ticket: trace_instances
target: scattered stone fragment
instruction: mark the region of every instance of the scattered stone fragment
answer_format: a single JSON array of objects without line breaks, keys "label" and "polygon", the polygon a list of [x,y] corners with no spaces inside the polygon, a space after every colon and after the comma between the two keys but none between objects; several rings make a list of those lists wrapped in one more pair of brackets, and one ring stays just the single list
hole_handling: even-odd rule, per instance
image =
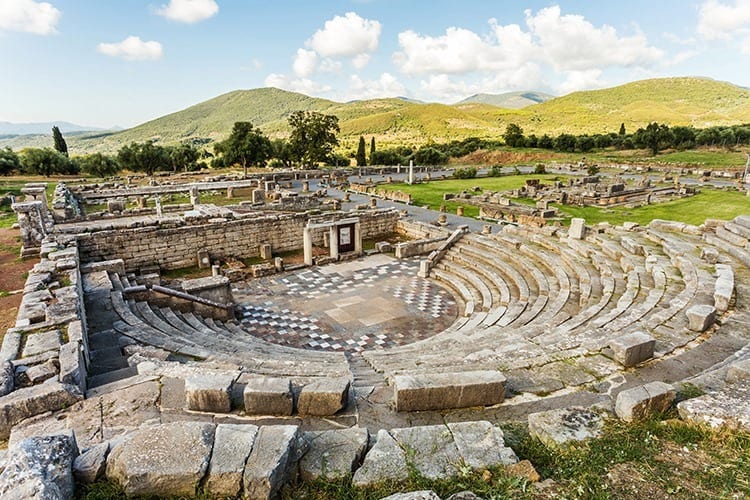
[{"label": "scattered stone fragment", "polygon": [[702,304],[700,305],[695,305],[689,308],[686,312],[689,324],[688,327],[691,331],[702,332],[706,330],[715,322],[716,316],[716,308],[710,305]]},{"label": "scattered stone fragment", "polygon": [[207,469],[211,453],[215,429],[213,424],[197,422],[175,422],[151,426],[143,426],[137,430],[128,442],[115,447],[110,453],[107,462],[107,477],[120,483],[128,496],[145,495],[172,496],[194,496],[201,480]]},{"label": "scattered stone fragment", "polygon": [[296,452],[296,445],[298,437],[298,427],[285,425],[261,427],[256,437],[253,449],[247,461],[244,472],[243,482],[245,498],[256,499],[266,499],[276,497],[282,485],[286,483],[292,476]]},{"label": "scattered stone fragment", "polygon": [[440,497],[434,492],[430,490],[422,490],[418,491],[403,493],[397,493],[381,499],[382,500],[440,500]]},{"label": "scattered stone fragment", "polygon": [[517,463],[509,465],[506,470],[511,475],[524,479],[529,482],[534,483],[540,481],[541,477],[529,460],[523,460]]},{"label": "scattered stone fragment", "polygon": [[375,444],[365,457],[362,466],[354,473],[353,484],[357,486],[364,486],[388,480],[405,480],[408,476],[408,471],[405,452],[387,430],[381,429],[377,435]]},{"label": "scattered stone fragment", "polygon": [[486,421],[475,421],[473,422],[447,423],[447,427],[452,434],[455,443],[464,463],[475,469],[479,469],[493,466],[514,464],[519,461],[515,453],[510,447],[505,446],[504,435],[501,429]]},{"label": "scattered stone fragment", "polygon": [[673,403],[677,393],[671,385],[659,381],[655,381],[647,384],[622,391],[617,396],[615,408],[615,412],[619,418],[629,422],[646,418],[655,414],[665,412]]},{"label": "scattered stone fragment", "polygon": [[603,428],[603,419],[601,413],[594,409],[575,407],[533,413],[528,416],[529,430],[530,434],[538,439],[548,447],[553,448],[571,441],[579,441],[598,436]]},{"label": "scattered stone fragment", "polygon": [[48,499],[62,499],[73,498],[74,486],[72,468],[78,449],[73,431],[67,433],[44,436],[36,436],[23,440],[10,450],[5,468],[0,477],[0,498],[7,500],[24,500],[33,498]]},{"label": "scattered stone fragment", "polygon": [[102,477],[106,469],[106,459],[109,453],[110,447],[109,442],[103,442],[88,449],[76,458],[73,465],[73,472],[77,481],[83,483],[93,483]]},{"label": "scattered stone fragment", "polygon": [[246,413],[252,415],[291,415],[293,411],[293,397],[291,389],[291,379],[282,378],[262,377],[248,380],[243,393],[244,404]]},{"label": "scattered stone fragment", "polygon": [[707,394],[680,402],[677,406],[678,412],[681,418],[686,421],[698,424],[706,424],[714,428],[722,427],[750,429],[750,386],[740,383],[727,385],[723,390]]},{"label": "scattered stone fragment", "polygon": [[610,343],[610,347],[613,351],[615,360],[626,367],[634,366],[653,357],[655,343],[655,339],[650,335],[644,332],[634,332],[613,339]]},{"label": "scattered stone fragment", "polygon": [[206,487],[206,491],[218,498],[228,497],[233,498],[237,497],[241,490],[245,464],[253,448],[258,431],[258,427],[254,425],[226,424],[219,424],[216,429],[213,449],[209,466]]},{"label": "scattered stone fragment", "polygon": [[328,479],[338,479],[351,475],[356,464],[360,463],[368,444],[369,432],[364,428],[351,428],[322,431],[314,431],[306,432],[302,435],[308,446],[308,450],[299,463],[300,476],[303,481],[312,481],[320,477],[324,477]]},{"label": "scattered stone fragment", "polygon": [[730,365],[727,372],[726,381],[730,383],[746,382],[750,381],[750,359],[746,359],[739,361],[735,362]]},{"label": "scattered stone fragment", "polygon": [[228,413],[231,409],[231,403],[230,390],[235,378],[233,375],[196,375],[188,377],[185,381],[185,391],[187,408],[191,410],[219,413]]},{"label": "scattered stone fragment", "polygon": [[300,415],[323,416],[328,416],[333,415],[346,406],[350,383],[349,379],[343,378],[334,378],[332,379],[322,379],[311,383],[303,387],[300,393],[298,403],[298,411]]}]

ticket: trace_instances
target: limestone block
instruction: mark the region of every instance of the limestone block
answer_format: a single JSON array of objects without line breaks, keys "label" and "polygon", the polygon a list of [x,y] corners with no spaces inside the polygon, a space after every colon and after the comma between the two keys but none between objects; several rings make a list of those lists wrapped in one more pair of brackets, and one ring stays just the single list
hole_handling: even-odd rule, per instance
[{"label": "limestone block", "polygon": [[389,433],[386,429],[382,429],[378,431],[375,444],[365,457],[361,467],[355,472],[352,481],[355,486],[365,486],[388,480],[405,480],[408,476],[408,469],[404,450]]},{"label": "limestone block", "polygon": [[475,469],[480,469],[493,466],[514,464],[518,462],[518,458],[511,448],[505,446],[503,430],[486,421],[475,421],[472,422],[448,423],[447,426],[451,433],[463,462]]},{"label": "limestone block", "polygon": [[441,373],[418,375],[398,375],[394,377],[394,383],[397,411],[416,411],[491,405],[501,403],[504,399],[506,377],[496,371],[468,371],[456,373]]},{"label": "limestone block", "polygon": [[360,463],[368,444],[369,434],[366,428],[350,428],[321,431],[304,432],[303,437],[308,446],[308,451],[300,461],[299,466],[300,474],[302,481],[312,481],[321,477],[329,479],[339,479],[352,474],[355,466]]},{"label": "limestone block", "polygon": [[716,316],[716,309],[714,306],[703,304],[695,305],[689,308],[686,312],[688,320],[688,328],[693,331],[702,332],[706,330],[715,322]]},{"label": "limestone block", "polygon": [[57,376],[59,370],[57,364],[57,360],[50,359],[48,361],[28,367],[21,375],[23,380],[30,385],[38,384],[56,376]]},{"label": "limestone block", "polygon": [[645,251],[644,247],[631,238],[627,237],[622,237],[620,241],[621,246],[626,250],[634,255],[641,256],[645,256]]},{"label": "limestone block", "polygon": [[570,238],[581,240],[585,237],[586,231],[585,220],[581,218],[572,218],[568,233]]},{"label": "limestone block", "polygon": [[650,335],[644,332],[635,332],[615,338],[611,341],[610,346],[613,352],[615,360],[626,367],[634,366],[653,357],[655,343],[655,339]]},{"label": "limestone block", "polygon": [[145,495],[164,496],[195,496],[197,488],[207,469],[211,453],[215,429],[214,424],[197,422],[176,422],[172,423],[140,427],[127,442],[115,447],[109,454],[106,473],[109,479],[119,482],[129,496]]},{"label": "limestone block", "polygon": [[219,424],[216,429],[213,450],[209,466],[206,487],[207,492],[218,498],[228,497],[234,498],[239,495],[242,485],[243,473],[246,462],[252,450],[259,429],[256,425]]},{"label": "limestone block", "polygon": [[396,493],[387,497],[382,498],[381,500],[440,500],[440,497],[436,493],[431,490],[421,490],[417,491],[402,493]]},{"label": "limestone block", "polygon": [[26,341],[22,353],[23,358],[29,357],[49,351],[55,351],[59,349],[61,345],[61,334],[59,330],[52,330],[52,331],[36,333],[31,334],[26,337]]},{"label": "limestone block", "polygon": [[716,264],[716,269],[717,279],[715,283],[714,298],[714,304],[718,312],[722,313],[728,310],[734,290],[734,273],[731,266],[722,264]]},{"label": "limestone block", "polygon": [[186,378],[185,383],[186,405],[189,410],[219,413],[228,413],[231,409],[231,405],[230,390],[235,378],[234,375],[194,375]]},{"label": "limestone block", "polygon": [[13,364],[9,361],[3,361],[0,365],[0,397],[4,396],[10,393],[14,390],[14,385],[15,372]]},{"label": "limestone block", "polygon": [[280,415],[282,416],[291,415],[293,411],[293,398],[290,379],[280,378],[263,377],[248,380],[243,393],[245,412],[252,415]]},{"label": "limestone block", "polygon": [[678,413],[683,420],[698,424],[706,424],[715,428],[721,427],[738,428],[750,431],[750,385],[743,383],[729,384],[722,390],[684,401],[677,404]]},{"label": "limestone block", "polygon": [[712,247],[702,247],[700,258],[710,264],[715,264],[718,260],[719,254],[718,250]]},{"label": "limestone block", "polygon": [[253,448],[245,466],[243,481],[243,491],[245,498],[254,499],[264,499],[275,498],[283,485],[293,478],[293,473],[297,452],[298,426],[278,425],[261,427],[257,434]]},{"label": "limestone block", "polygon": [[78,342],[71,341],[61,346],[59,356],[59,381],[65,384],[69,384],[78,387],[82,393],[85,392],[86,386],[86,365],[83,354]]},{"label": "limestone block", "polygon": [[315,381],[303,387],[300,393],[298,403],[298,411],[300,415],[323,416],[332,416],[347,405],[350,382],[347,378],[328,378]]},{"label": "limestone block", "polygon": [[730,365],[727,372],[726,379],[727,383],[733,383],[750,382],[750,359],[747,359],[735,362]]},{"label": "limestone block", "polygon": [[264,260],[269,260],[273,257],[271,244],[261,244],[260,247],[260,258]]},{"label": "limestone block", "polygon": [[538,439],[549,448],[557,447],[571,441],[581,441],[592,437],[596,437],[600,434],[603,427],[603,417],[598,411],[588,408],[573,407],[528,414],[529,433]]},{"label": "limestone block", "polygon": [[24,419],[50,411],[56,411],[71,405],[83,398],[75,387],[52,381],[27,388],[20,389],[0,398],[0,439],[5,439],[9,437],[11,428]]},{"label": "limestone block", "polygon": [[622,391],[618,395],[616,400],[615,411],[617,416],[623,420],[630,422],[647,418],[657,413],[663,413],[668,410],[675,400],[676,394],[674,388],[670,385],[659,381],[655,381],[647,384]]},{"label": "limestone block", "polygon": [[34,436],[20,442],[10,450],[4,471],[0,475],[0,497],[7,500],[24,500],[32,498],[47,499],[65,499],[73,497],[74,485],[72,469],[78,450],[74,434],[70,432],[48,436]]},{"label": "limestone block", "polygon": [[93,483],[102,477],[106,469],[106,459],[110,450],[110,446],[109,442],[103,442],[92,447],[85,451],[75,459],[73,466],[73,471],[76,481],[83,483]]}]

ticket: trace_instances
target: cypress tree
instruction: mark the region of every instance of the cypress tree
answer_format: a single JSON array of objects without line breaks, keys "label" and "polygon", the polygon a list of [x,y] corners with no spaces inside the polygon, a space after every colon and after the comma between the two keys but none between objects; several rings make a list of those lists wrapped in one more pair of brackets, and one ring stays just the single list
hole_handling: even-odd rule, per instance
[{"label": "cypress tree", "polygon": [[626,135],[626,131],[624,123],[621,123],[621,125],[619,131],[619,135],[622,136]]},{"label": "cypress tree", "polygon": [[366,166],[367,164],[366,160],[365,145],[365,141],[362,135],[361,137],[360,135],[358,149],[356,155],[356,160],[357,166]]},{"label": "cypress tree", "polygon": [[369,157],[371,166],[373,163],[373,157],[376,150],[375,141],[374,135],[371,139],[370,146],[370,155]]},{"label": "cypress tree", "polygon": [[66,142],[62,135],[62,134],[57,126],[52,126],[52,132],[54,143],[54,149],[67,157],[68,155],[68,150]]}]

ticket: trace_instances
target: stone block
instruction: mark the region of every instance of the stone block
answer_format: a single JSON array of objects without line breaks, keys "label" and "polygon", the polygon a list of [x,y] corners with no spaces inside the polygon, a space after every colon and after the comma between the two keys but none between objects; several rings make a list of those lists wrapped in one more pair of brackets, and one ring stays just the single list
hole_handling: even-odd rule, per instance
[{"label": "stone block", "polygon": [[246,413],[252,415],[279,415],[284,416],[291,415],[293,411],[293,396],[291,388],[291,379],[279,378],[263,377],[265,378],[256,378],[248,380],[243,393],[244,404]]},{"label": "stone block", "polygon": [[301,415],[320,416],[332,416],[347,405],[350,382],[347,378],[333,378],[318,380],[303,387],[300,393],[298,403],[298,412]]},{"label": "stone block", "polygon": [[723,390],[683,401],[677,404],[678,413],[683,420],[696,424],[704,424],[714,428],[724,427],[750,430],[750,385],[744,383],[728,384]]},{"label": "stone block", "polygon": [[647,384],[622,391],[617,396],[615,407],[615,412],[620,419],[630,422],[644,419],[658,413],[663,413],[667,411],[674,402],[676,395],[674,388],[670,385],[659,381],[655,381]]},{"label": "stone block", "polygon": [[518,462],[518,458],[513,450],[505,445],[503,431],[499,428],[486,421],[448,423],[447,426],[451,433],[463,463],[470,466],[475,470],[502,465],[510,465]]},{"label": "stone block", "polygon": [[59,349],[61,345],[61,334],[59,330],[54,330],[50,331],[30,334],[26,337],[26,341],[21,356],[25,358],[49,351],[55,351]]},{"label": "stone block", "polygon": [[500,373],[496,371],[466,371],[468,372],[409,375],[398,375],[394,377],[394,386],[397,411],[409,411],[432,410],[478,406],[487,406],[501,403],[504,399],[506,378]]},{"label": "stone block", "polygon": [[702,247],[700,258],[710,264],[714,264],[718,261],[719,255],[718,250],[712,247]]},{"label": "stone block", "polygon": [[15,382],[15,370],[13,364],[9,361],[3,361],[0,365],[0,397],[4,396],[10,393],[14,390]]},{"label": "stone block", "polygon": [[273,258],[272,248],[271,244],[261,244],[260,247],[260,258],[264,260],[269,260]]},{"label": "stone block", "polygon": [[78,342],[69,342],[61,346],[59,356],[59,381],[65,384],[69,384],[78,387],[83,394],[86,389],[86,365],[82,350]]},{"label": "stone block", "polygon": [[210,268],[211,264],[210,255],[207,249],[202,249],[197,252],[197,256],[198,266],[201,269],[206,269]]},{"label": "stone block", "polygon": [[0,497],[7,500],[46,499],[63,499],[72,498],[74,493],[73,462],[79,453],[74,434],[70,432],[61,434],[30,437],[20,442],[10,450],[5,467],[0,477]]},{"label": "stone block", "polygon": [[245,466],[243,478],[243,493],[245,498],[254,499],[265,499],[276,498],[282,486],[293,479],[297,456],[298,427],[286,425],[262,426],[257,434],[253,448]]},{"label": "stone block", "polygon": [[256,425],[219,424],[216,429],[213,450],[210,460],[206,485],[207,492],[218,498],[236,498],[241,490],[245,464],[252,450],[259,429]]},{"label": "stone block", "polygon": [[69,406],[82,399],[81,394],[72,386],[61,384],[55,381],[16,390],[7,395],[0,398],[0,439],[7,439],[13,426],[25,419],[45,412],[56,411]]},{"label": "stone block", "polygon": [[698,332],[702,332],[708,329],[712,325],[713,325],[716,319],[716,308],[713,306],[705,304],[691,306],[686,312],[688,320],[688,328],[693,331]]},{"label": "stone block", "polygon": [[312,431],[303,433],[303,437],[307,445],[307,451],[298,464],[302,481],[312,481],[322,477],[329,479],[340,479],[353,473],[354,469],[361,461],[367,448],[369,436],[367,429],[361,428],[351,428],[322,431]]},{"label": "stone block", "polygon": [[727,383],[745,383],[750,382],[750,359],[747,359],[735,362],[730,365],[727,372],[726,379]]},{"label": "stone block", "polygon": [[213,443],[215,428],[214,424],[195,422],[175,422],[151,426],[141,426],[128,441],[114,447],[108,456],[106,473],[108,478],[121,484],[128,496],[178,496],[193,497],[208,467]]},{"label": "stone block", "polygon": [[568,234],[570,238],[581,240],[581,239],[585,238],[586,231],[585,220],[581,218],[572,218],[569,229]]},{"label": "stone block", "polygon": [[408,467],[404,450],[386,429],[380,429],[377,435],[375,444],[367,454],[361,466],[354,474],[352,482],[356,486],[365,486],[390,480],[398,481],[408,479]]},{"label": "stone block", "polygon": [[73,466],[73,472],[76,480],[81,483],[92,483],[103,477],[106,469],[106,459],[109,453],[110,447],[109,442],[103,442],[92,447],[85,451],[75,459]]},{"label": "stone block", "polygon": [[219,413],[228,413],[231,409],[231,405],[230,390],[235,378],[234,375],[220,375],[196,375],[188,377],[185,382],[186,405],[189,410]]},{"label": "stone block", "polygon": [[599,436],[603,427],[603,419],[600,412],[591,408],[572,407],[528,414],[529,434],[538,439],[547,447],[554,448],[572,441],[582,441],[586,439]]},{"label": "stone block", "polygon": [[734,290],[734,272],[731,266],[722,264],[716,264],[716,269],[717,279],[715,283],[714,296],[714,304],[718,312],[722,313],[728,310]]},{"label": "stone block", "polygon": [[653,357],[655,343],[655,339],[650,335],[644,332],[635,332],[615,338],[611,341],[610,346],[613,352],[615,360],[626,367],[634,366]]},{"label": "stone block", "polygon": [[30,385],[35,385],[57,376],[59,370],[56,360],[50,359],[43,363],[37,364],[29,367],[20,374],[19,379],[22,379]]}]

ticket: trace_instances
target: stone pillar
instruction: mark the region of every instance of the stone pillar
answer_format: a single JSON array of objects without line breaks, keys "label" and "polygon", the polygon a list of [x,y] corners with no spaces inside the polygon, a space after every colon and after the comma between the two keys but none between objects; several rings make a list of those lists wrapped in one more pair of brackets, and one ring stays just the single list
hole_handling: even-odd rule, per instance
[{"label": "stone pillar", "polygon": [[458,206],[456,209],[456,215],[459,216],[463,216],[464,214],[464,210],[463,206]]},{"label": "stone pillar", "polygon": [[425,278],[429,277],[430,267],[430,261],[426,259],[422,259],[424,260],[420,260],[420,264],[418,273],[418,277]]},{"label": "stone pillar", "polygon": [[338,260],[339,256],[339,252],[338,245],[339,244],[338,237],[338,229],[336,225],[330,227],[329,234],[329,243],[330,241],[329,247],[330,257],[334,259],[334,260]]},{"label": "stone pillar", "polygon": [[309,192],[309,182],[307,181],[303,181],[302,184],[302,192],[307,193]]},{"label": "stone pillar", "polygon": [[401,166],[399,163],[397,166],[397,172],[395,173],[400,174],[401,170]]},{"label": "stone pillar", "polygon": [[136,202],[139,209],[143,209],[146,208],[147,202],[146,203],[146,199],[144,196],[140,196],[136,198]]},{"label": "stone pillar", "polygon": [[279,272],[283,272],[284,270],[284,265],[283,260],[281,257],[278,257],[274,258],[274,266],[276,271]]},{"label": "stone pillar", "polygon": [[585,222],[584,218],[573,218],[570,225],[569,232],[569,237],[580,240],[585,238],[586,229]]},{"label": "stone pillar", "polygon": [[427,180],[427,181],[431,180],[431,175],[428,171],[425,176],[425,180]]},{"label": "stone pillar", "polygon": [[409,185],[413,184],[414,180],[414,171],[413,160],[410,160],[409,170],[408,183]]},{"label": "stone pillar", "polygon": [[227,193],[226,197],[229,199],[235,198],[234,197],[234,187],[232,186],[228,186],[227,189]]},{"label": "stone pillar", "polygon": [[192,185],[189,189],[190,201],[191,205],[195,206],[200,204],[200,193],[197,187]]},{"label": "stone pillar", "polygon": [[156,213],[157,217],[162,217],[163,213],[162,208],[161,199],[160,195],[155,197],[155,201]]},{"label": "stone pillar", "polygon": [[264,204],[266,196],[265,195],[265,191],[262,189],[255,189],[252,193],[252,203],[255,204]]},{"label": "stone pillar", "polygon": [[344,195],[343,202],[350,202],[350,193],[346,192]]},{"label": "stone pillar", "polygon": [[220,265],[216,264],[211,266],[212,274],[213,277],[217,277],[221,275],[220,270]]},{"label": "stone pillar", "polygon": [[21,257],[38,256],[41,249],[43,239],[47,234],[47,228],[43,213],[43,201],[31,201],[29,202],[15,203],[11,206],[17,216],[22,240]]},{"label": "stone pillar", "polygon": [[488,224],[484,224],[483,227],[482,234],[487,235],[491,234],[492,230],[492,226]]},{"label": "stone pillar", "polygon": [[313,255],[312,248],[313,250],[312,240],[312,236],[310,228],[305,227],[303,231],[303,243],[304,259],[304,263],[310,267],[313,263]]},{"label": "stone pillar", "polygon": [[197,252],[197,256],[198,264],[199,269],[207,269],[211,267],[210,255],[207,249],[202,249]]},{"label": "stone pillar", "polygon": [[363,253],[362,246],[362,240],[361,223],[356,221],[354,228],[354,240],[355,246],[354,250],[356,254],[360,255]]},{"label": "stone pillar", "polygon": [[271,244],[261,244],[260,247],[260,258],[264,260],[270,260],[272,257],[272,248]]}]

